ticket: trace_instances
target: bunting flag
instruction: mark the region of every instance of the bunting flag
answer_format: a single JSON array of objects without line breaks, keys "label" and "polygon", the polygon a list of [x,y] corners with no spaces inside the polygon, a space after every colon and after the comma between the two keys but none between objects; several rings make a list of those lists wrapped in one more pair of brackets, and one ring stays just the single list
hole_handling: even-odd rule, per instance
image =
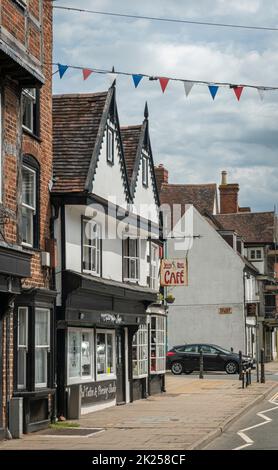
[{"label": "bunting flag", "polygon": [[219,86],[213,85],[209,85],[208,87],[211,95],[214,101],[216,95],[219,88]]},{"label": "bunting flag", "polygon": [[233,89],[236,96],[238,100],[239,101],[244,87],[242,86],[234,86]]},{"label": "bunting flag", "polygon": [[258,88],[257,90],[261,100],[263,100],[264,99],[265,91],[264,89]]},{"label": "bunting flag", "polygon": [[258,93],[261,100],[263,100],[264,96],[267,91],[278,91],[278,86],[274,87],[248,84],[236,85],[232,83],[222,82],[211,82],[199,80],[194,81],[183,78],[166,77],[162,77],[155,75],[137,74],[126,72],[115,71],[113,66],[112,70],[106,69],[106,70],[94,68],[96,67],[87,68],[71,65],[67,65],[59,63],[51,63],[59,68],[52,74],[54,75],[58,72],[60,79],[62,79],[68,68],[79,70],[82,70],[83,80],[87,80],[92,73],[107,75],[111,86],[119,75],[122,75],[132,77],[134,87],[137,88],[143,78],[147,78],[151,80],[159,81],[162,92],[164,93],[170,80],[183,83],[185,94],[188,97],[194,85],[205,86],[209,89],[210,95],[214,101],[220,87],[233,89],[235,95],[238,101],[240,100],[244,88],[251,88],[257,90]]},{"label": "bunting flag", "polygon": [[159,80],[162,91],[164,93],[169,81],[169,78],[163,77],[159,77]]},{"label": "bunting flag", "polygon": [[139,84],[143,77],[142,75],[138,74],[133,74],[132,76],[135,88],[137,88]]},{"label": "bunting flag", "polygon": [[83,74],[83,79],[85,80],[92,74],[93,70],[89,69],[84,69],[82,70]]},{"label": "bunting flag", "polygon": [[184,87],[186,96],[187,98],[194,85],[194,82],[188,81],[184,81]]},{"label": "bunting flag", "polygon": [[68,65],[58,64],[58,68],[60,79],[61,79],[69,67]]}]

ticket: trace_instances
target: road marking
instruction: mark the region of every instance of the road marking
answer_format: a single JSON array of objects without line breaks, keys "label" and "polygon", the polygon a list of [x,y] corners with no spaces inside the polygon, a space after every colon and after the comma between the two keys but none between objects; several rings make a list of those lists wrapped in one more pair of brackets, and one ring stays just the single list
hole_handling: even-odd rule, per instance
[{"label": "road marking", "polygon": [[255,443],[254,442],[246,433],[246,432],[264,425],[267,424],[273,420],[264,414],[275,410],[278,409],[278,391],[268,402],[277,406],[262,411],[257,413],[258,414],[256,415],[265,420],[253,426],[251,426],[247,428],[242,429],[236,433],[246,442],[242,445],[233,449],[234,450],[240,450],[247,447],[251,446]]}]

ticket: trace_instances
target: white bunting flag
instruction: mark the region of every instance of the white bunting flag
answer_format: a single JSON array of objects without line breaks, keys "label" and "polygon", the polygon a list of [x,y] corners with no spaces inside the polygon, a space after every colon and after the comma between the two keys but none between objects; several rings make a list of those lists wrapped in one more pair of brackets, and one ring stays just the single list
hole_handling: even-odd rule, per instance
[{"label": "white bunting flag", "polygon": [[188,81],[184,81],[184,87],[186,96],[187,98],[191,90],[194,85],[194,82]]},{"label": "white bunting flag", "polygon": [[264,99],[265,91],[264,89],[258,88],[257,90],[259,94],[261,100],[263,100]]}]

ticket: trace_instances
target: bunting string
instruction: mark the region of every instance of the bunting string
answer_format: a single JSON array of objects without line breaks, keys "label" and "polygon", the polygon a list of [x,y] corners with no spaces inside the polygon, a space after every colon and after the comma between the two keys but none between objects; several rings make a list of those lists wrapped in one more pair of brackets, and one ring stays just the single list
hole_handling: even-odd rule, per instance
[{"label": "bunting string", "polygon": [[53,75],[58,73],[61,80],[63,78],[68,69],[73,69],[80,70],[82,73],[84,81],[88,79],[91,75],[100,74],[108,75],[112,82],[119,76],[131,76],[134,87],[138,88],[143,79],[147,79],[151,81],[158,81],[163,94],[171,81],[183,83],[186,97],[188,97],[194,85],[202,85],[207,86],[209,93],[214,101],[220,87],[227,87],[233,90],[234,94],[238,101],[240,100],[242,93],[245,88],[251,88],[256,89],[261,100],[263,100],[266,91],[273,91],[278,90],[278,86],[268,86],[248,84],[237,84],[226,82],[210,82],[212,81],[186,79],[170,77],[134,73],[128,72],[115,71],[113,66],[111,70],[105,69],[91,68],[59,63],[52,63],[51,65],[58,67],[57,68]]}]

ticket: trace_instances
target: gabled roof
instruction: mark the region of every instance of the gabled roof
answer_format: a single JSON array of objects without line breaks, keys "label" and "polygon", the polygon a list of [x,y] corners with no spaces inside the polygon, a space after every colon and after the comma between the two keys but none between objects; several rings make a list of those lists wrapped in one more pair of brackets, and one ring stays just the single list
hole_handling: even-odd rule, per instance
[{"label": "gabled roof", "polygon": [[107,92],[87,94],[81,94],[57,95],[53,97],[53,175],[54,179],[52,192],[93,192],[93,183],[108,118],[113,121],[118,132],[116,139],[119,151],[121,167],[127,197],[130,197],[127,175],[120,132],[120,128],[115,96],[115,87],[113,83]]},{"label": "gabled roof", "polygon": [[191,204],[203,215],[207,213],[212,214],[214,210],[216,194],[217,194],[217,184],[198,184],[194,185],[180,184],[169,184],[163,183],[161,188],[160,195],[160,200],[162,204],[180,204],[184,208],[184,204]]},{"label": "gabled roof", "polygon": [[142,156],[142,150],[144,149],[148,152],[151,172],[151,181],[153,186],[155,199],[158,206],[160,204],[159,199],[159,195],[157,187],[153,158],[149,134],[148,111],[147,105],[146,103],[145,112],[145,118],[142,124],[133,126],[121,127],[121,133],[123,146],[126,165],[130,189],[131,198],[134,199],[138,178],[141,158]]},{"label": "gabled roof", "polygon": [[238,213],[226,214],[220,214],[213,217],[221,224],[224,230],[233,230],[243,237],[246,243],[274,243],[275,225],[275,212],[257,212],[259,213],[246,212]]},{"label": "gabled roof", "polygon": [[84,191],[89,168],[100,125],[101,120],[108,95],[108,91],[103,93],[85,94],[73,94],[57,95],[53,96],[53,172],[54,180],[52,192],[80,192]]}]

